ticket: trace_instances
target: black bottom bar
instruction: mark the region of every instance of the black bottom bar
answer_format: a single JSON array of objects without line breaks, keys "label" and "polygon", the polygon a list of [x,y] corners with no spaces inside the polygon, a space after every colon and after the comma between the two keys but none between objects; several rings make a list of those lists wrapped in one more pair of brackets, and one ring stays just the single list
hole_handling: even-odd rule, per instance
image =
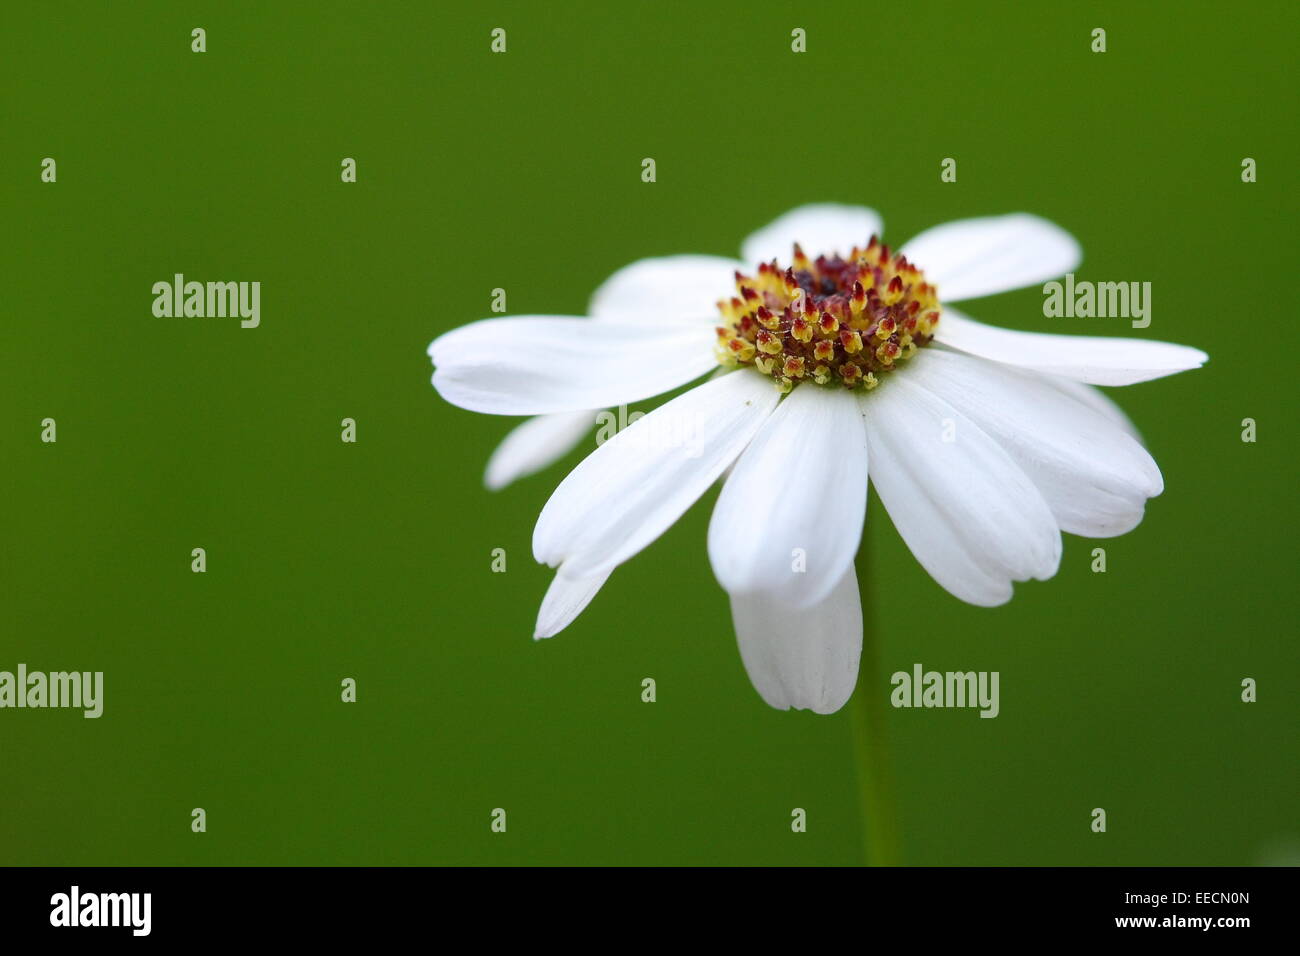
[{"label": "black bottom bar", "polygon": [[725,935],[784,930],[818,939],[847,932],[863,944],[903,935],[926,943],[946,939],[991,940],[1105,936],[1174,945],[1205,938],[1230,945],[1244,934],[1280,934],[1289,924],[1295,869],[1181,868],[907,869],[777,875],[760,869],[714,872],[618,870],[611,878],[577,870],[556,878],[525,870],[363,869],[130,868],[6,869],[0,915],[6,942],[33,937],[95,945],[112,939],[215,942],[281,938],[334,944],[472,927],[493,936],[516,924],[524,934],[607,930],[657,934],[704,920]]}]

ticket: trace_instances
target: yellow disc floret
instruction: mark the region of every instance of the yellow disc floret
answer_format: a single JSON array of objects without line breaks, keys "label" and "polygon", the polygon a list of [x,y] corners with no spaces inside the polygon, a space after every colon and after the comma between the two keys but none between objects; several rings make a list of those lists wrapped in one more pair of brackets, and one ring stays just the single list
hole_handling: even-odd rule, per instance
[{"label": "yellow disc floret", "polygon": [[865,248],[854,247],[846,258],[834,253],[810,259],[796,243],[793,252],[793,267],[783,269],[776,261],[760,264],[754,278],[736,272],[736,295],[717,304],[724,323],[718,327],[718,362],[727,367],[747,365],[772,378],[782,392],[808,381],[830,387],[875,388],[882,374],[893,371],[931,341],[941,313],[937,293],[920,270],[873,237]]}]

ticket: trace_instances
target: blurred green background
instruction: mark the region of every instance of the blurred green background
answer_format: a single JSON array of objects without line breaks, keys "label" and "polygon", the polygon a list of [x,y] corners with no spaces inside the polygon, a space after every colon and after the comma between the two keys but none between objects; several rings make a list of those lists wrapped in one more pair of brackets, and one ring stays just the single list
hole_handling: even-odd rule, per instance
[{"label": "blurred green background", "polygon": [[[0,669],[105,671],[105,716],[85,721],[77,711],[0,710],[0,864],[854,864],[863,856],[850,717],[773,712],[750,689],[703,545],[713,494],[616,576],[572,628],[548,643],[529,636],[550,572],[531,561],[531,525],[552,487],[581,456],[495,495],[480,485],[485,458],[513,422],[459,411],[432,392],[425,346],[437,333],[488,314],[491,289],[506,287],[512,313],[580,313],[600,280],[635,258],[681,252],[735,254],[744,235],[792,206],[826,200],[875,205],[892,243],[948,219],[1028,209],[1065,225],[1085,247],[1079,279],[1152,281],[1153,325],[1143,334],[1119,319],[1044,319],[1037,287],[967,305],[970,314],[1011,328],[1160,337],[1208,350],[1207,369],[1113,393],[1142,429],[1168,484],[1136,532],[1107,542],[1108,574],[1090,573],[1091,542],[1067,536],[1061,572],[994,611],[962,605],[925,576],[873,498],[865,543],[874,569],[866,609],[881,668],[868,690],[884,699],[892,670],[1000,670],[1001,716],[983,721],[971,710],[888,710],[886,733],[897,787],[902,861],[915,864],[1242,864],[1296,861],[1295,326],[1290,299],[1297,222],[1294,41],[1289,4],[1156,5],[753,3],[301,4],[152,2],[13,6],[5,11],[0,191],[4,220],[0,453],[3,457]],[[262,327],[243,331],[235,320],[154,318],[150,285],[179,272],[198,280],[261,280]],[[508,53],[489,53],[491,28],[508,29]],[[492,808],[508,809],[508,833],[489,832]],[[339,182],[341,158],[357,159],[358,183]],[[1089,831],[1092,807],[1109,811],[1108,833]],[[342,678],[358,680],[358,703],[339,702]],[[44,417],[58,420],[58,444],[38,440]],[[1259,681],[1258,703],[1239,701],[1243,677]],[[208,573],[190,573],[193,547],[207,548]],[[958,182],[940,183],[942,158],[958,159]],[[1258,183],[1240,181],[1242,157],[1258,160]],[[357,419],[358,443],[339,441],[342,418]],[[45,156],[58,160],[58,183],[39,182]],[[207,809],[208,832],[190,832],[191,808]],[[790,53],[792,28],[807,30],[807,54]],[[808,810],[808,832],[790,832],[793,807]],[[1107,29],[1107,53],[1090,52],[1092,28]],[[658,702],[640,702],[642,678],[656,678]],[[207,53],[189,51],[193,27],[207,30]],[[1244,417],[1258,420],[1258,443],[1240,441]],[[642,158],[656,159],[658,182],[640,181]],[[508,551],[508,573],[489,570],[496,547]]]}]

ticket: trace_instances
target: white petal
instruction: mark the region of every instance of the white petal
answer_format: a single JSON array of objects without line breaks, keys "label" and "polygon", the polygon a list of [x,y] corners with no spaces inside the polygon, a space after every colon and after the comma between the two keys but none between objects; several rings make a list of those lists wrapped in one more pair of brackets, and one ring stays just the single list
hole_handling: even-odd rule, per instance
[{"label": "white petal", "polygon": [[921,565],[950,593],[970,603],[989,607],[1004,603],[1012,596],[1011,581],[1051,578],[1060,563],[1061,541],[1056,522],[1040,492],[1000,445],[952,405],[909,380],[909,368],[889,376],[879,388],[859,396],[868,433],[872,483],[899,532]]},{"label": "white petal", "polygon": [[776,404],[779,396],[768,378],[744,369],[702,384],[648,414],[607,441],[574,469],[555,491],[541,513],[534,532],[534,553],[537,560],[553,567],[563,562],[571,576],[589,576],[610,570],[651,543],[681,516],[738,456]]},{"label": "white petal", "polygon": [[854,245],[865,246],[872,235],[883,233],[882,219],[875,210],[863,207],[827,203],[804,205],[784,214],[749,236],[742,245],[742,258],[751,266],[776,259],[789,266],[794,243],[798,242],[806,253],[812,257],[836,252],[847,254]]},{"label": "white petal", "polygon": [[562,567],[556,573],[540,607],[533,639],[540,639],[552,637],[568,626],[588,605],[610,575],[609,571],[586,577],[574,577],[568,574],[566,568]]},{"label": "white petal", "polygon": [[1025,213],[958,220],[930,228],[906,243],[900,251],[925,274],[926,280],[936,285],[941,302],[957,301],[1016,289],[1060,276],[1075,268],[1083,258],[1079,244],[1070,234],[1047,220]]},{"label": "white petal", "polygon": [[944,305],[936,332],[936,339],[949,347],[986,358],[1095,385],[1122,386],[1154,379],[1200,367],[1209,357],[1198,349],[1167,342],[1130,337],[1103,337],[1015,331],[984,324]]},{"label": "white petal", "polygon": [[717,301],[735,295],[734,272],[747,268],[741,261],[711,256],[680,255],[641,260],[619,270],[603,283],[592,296],[589,311],[594,319],[629,319],[637,321],[693,320],[712,323],[718,318]]},{"label": "white petal", "polygon": [[925,349],[908,364],[909,379],[957,407],[1004,448],[1042,494],[1062,530],[1092,537],[1108,537],[1128,532],[1141,521],[1146,500],[1161,493],[1164,485],[1157,464],[1140,444],[1110,418],[1059,390],[1043,375],[959,353]]},{"label": "white petal", "polygon": [[1140,443],[1145,444],[1140,431],[1119,405],[1097,387],[1076,381],[1052,375],[1044,375],[1043,380],[1062,393],[1082,403],[1105,417],[1118,426]]},{"label": "white petal", "polygon": [[535,473],[564,457],[594,428],[598,412],[593,410],[548,414],[528,419],[509,432],[491,455],[486,466],[484,481],[489,490],[498,490],[518,479]]},{"label": "white petal", "polygon": [[732,615],[742,660],[753,685],[767,704],[778,709],[807,709],[823,714],[835,713],[848,701],[856,682],[862,643],[862,611],[854,569],[852,565],[822,603],[798,611],[766,594],[732,595]]},{"label": "white petal", "polygon": [[717,501],[710,523],[708,545],[714,572],[722,586],[732,595],[760,592],[784,604],[803,607],[823,601],[849,568],[860,543],[867,497],[867,454],[865,430],[855,396],[850,391],[805,385],[794,389],[775,411],[738,460]]},{"label": "white petal", "polygon": [[428,351],[436,367],[432,384],[447,401],[472,411],[510,415],[531,415],[609,407],[634,402],[679,387],[716,367],[713,328],[705,325],[594,322],[583,318],[551,317],[515,317],[481,320],[446,333],[431,344]]}]

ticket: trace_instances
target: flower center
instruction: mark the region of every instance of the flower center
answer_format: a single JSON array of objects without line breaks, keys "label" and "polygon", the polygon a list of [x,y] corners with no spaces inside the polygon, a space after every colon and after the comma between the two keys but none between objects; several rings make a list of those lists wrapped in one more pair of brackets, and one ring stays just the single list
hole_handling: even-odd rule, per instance
[{"label": "flower center", "polygon": [[873,237],[865,248],[854,247],[845,259],[835,253],[810,260],[795,243],[792,266],[784,269],[775,261],[760,264],[754,278],[736,272],[737,296],[717,303],[723,319],[716,346],[719,363],[727,367],[750,366],[771,377],[783,393],[803,382],[870,389],[879,384],[879,375],[892,371],[931,341],[941,313],[936,290],[916,267]]}]

